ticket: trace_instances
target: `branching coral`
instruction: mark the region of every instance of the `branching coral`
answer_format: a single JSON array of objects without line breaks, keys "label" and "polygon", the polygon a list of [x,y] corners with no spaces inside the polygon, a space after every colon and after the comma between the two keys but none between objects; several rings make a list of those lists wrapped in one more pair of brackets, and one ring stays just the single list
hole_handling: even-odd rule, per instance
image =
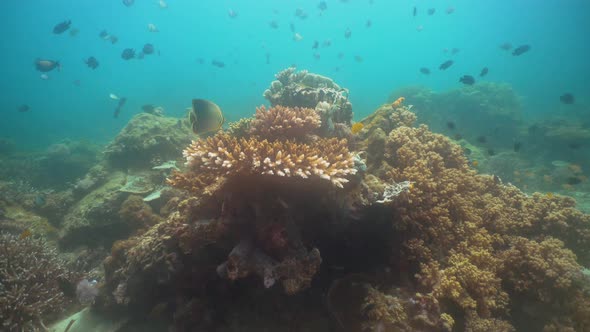
[{"label": "branching coral", "polygon": [[44,322],[55,319],[57,315],[67,308],[71,301],[64,293],[64,285],[72,285],[75,281],[75,276],[64,267],[64,263],[57,258],[55,250],[50,248],[43,240],[31,238],[20,238],[14,235],[0,234],[0,317],[1,324],[0,328],[4,331],[40,331],[44,329]]},{"label": "branching coral", "polygon": [[[279,141],[271,142],[254,138],[236,138],[222,133],[208,139],[195,141],[183,152],[191,173],[200,179],[204,176],[212,177],[227,176],[260,175],[268,175],[285,177],[316,178],[330,181],[334,186],[341,187],[349,181],[345,177],[356,173],[353,156],[348,150],[346,141],[335,139],[321,139],[310,144],[304,144],[291,141]],[[186,189],[193,189],[194,183],[186,183],[186,178],[173,175],[169,182],[175,186]]]},{"label": "branching coral", "polygon": [[255,119],[251,122],[251,134],[266,138],[300,138],[312,133],[321,126],[320,116],[314,110],[309,108],[289,107],[285,107],[278,105],[272,107],[268,110],[263,106],[256,109]]}]

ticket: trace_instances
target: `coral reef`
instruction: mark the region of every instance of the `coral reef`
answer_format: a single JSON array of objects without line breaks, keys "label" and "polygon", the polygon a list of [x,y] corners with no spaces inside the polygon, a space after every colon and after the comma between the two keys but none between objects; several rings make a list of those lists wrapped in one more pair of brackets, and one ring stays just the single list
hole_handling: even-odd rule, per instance
[{"label": "coral reef", "polygon": [[0,308],[1,326],[3,331],[46,331],[44,324],[57,318],[67,307],[72,301],[68,296],[68,286],[76,282],[76,277],[66,269],[62,261],[57,258],[55,249],[50,248],[45,241],[30,237],[26,238],[5,234],[0,234]]},{"label": "coral reef", "polygon": [[[363,129],[352,134],[350,120],[343,120],[333,108],[349,104],[343,90],[327,78],[291,69],[280,73],[265,94],[273,107],[257,109],[255,117],[235,124],[230,131],[192,142],[184,151],[187,165],[169,176],[169,185],[187,192],[171,191],[172,198],[162,208],[167,216],[164,221],[139,222],[150,229],[128,239],[115,242],[105,263],[105,284],[95,302],[101,309],[127,313],[141,320],[159,311],[174,330],[217,330],[238,324],[244,332],[261,326],[281,332],[294,321],[302,329],[360,331],[442,331],[589,330],[588,279],[581,271],[590,265],[590,216],[577,211],[573,199],[539,194],[527,195],[496,176],[479,174],[465,155],[465,147],[423,125],[415,126],[416,114],[430,111],[407,105],[384,105],[362,122]],[[427,93],[420,94],[449,107],[455,99],[466,99],[484,113],[489,111],[509,121],[519,120],[517,101],[507,87],[483,84],[441,96]],[[126,196],[115,205],[126,220],[151,220],[152,214],[140,196]],[[323,294],[327,294],[327,308],[317,310]],[[407,104],[413,104],[412,95],[403,93]],[[503,105],[499,111],[492,108],[494,102]],[[316,318],[315,324],[306,320],[309,316]],[[266,319],[256,322],[264,311]]]}]

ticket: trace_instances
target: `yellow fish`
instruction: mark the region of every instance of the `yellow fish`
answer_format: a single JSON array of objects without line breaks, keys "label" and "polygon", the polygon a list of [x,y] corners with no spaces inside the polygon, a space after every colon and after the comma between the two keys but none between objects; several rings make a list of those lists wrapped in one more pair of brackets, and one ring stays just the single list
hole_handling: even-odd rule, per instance
[{"label": "yellow fish", "polygon": [[476,167],[478,166],[479,162],[477,160],[473,160],[472,163],[473,166]]},{"label": "yellow fish", "polygon": [[192,129],[195,134],[200,135],[217,131],[221,128],[224,122],[224,116],[219,106],[212,102],[204,99],[192,99],[192,108],[189,113],[189,120]]},{"label": "yellow fish", "polygon": [[551,192],[547,192],[546,195],[547,198],[553,198],[554,196],[555,195]]},{"label": "yellow fish", "polygon": [[22,240],[27,238],[31,236],[32,236],[32,231],[31,233],[30,229],[26,229],[19,235],[19,239]]},{"label": "yellow fish", "polygon": [[352,135],[353,134],[357,134],[364,128],[364,124],[360,122],[356,122],[358,123],[353,124],[351,128]]},{"label": "yellow fish", "polygon": [[396,109],[396,108],[400,107],[405,100],[405,98],[404,97],[400,97],[397,99],[391,104],[392,108]]}]

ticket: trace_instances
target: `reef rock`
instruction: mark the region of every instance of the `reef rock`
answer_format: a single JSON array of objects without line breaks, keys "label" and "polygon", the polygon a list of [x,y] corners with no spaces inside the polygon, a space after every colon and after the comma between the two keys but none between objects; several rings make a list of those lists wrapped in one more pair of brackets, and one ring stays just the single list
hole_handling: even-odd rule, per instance
[{"label": "reef rock", "polygon": [[196,138],[184,120],[162,116],[158,116],[146,113],[140,113],[132,118],[128,124],[110,144],[106,147],[105,152],[106,158],[109,164],[118,168],[131,168],[150,169],[154,166],[160,165],[164,161],[178,159],[182,154],[182,147],[190,143],[191,140]]}]

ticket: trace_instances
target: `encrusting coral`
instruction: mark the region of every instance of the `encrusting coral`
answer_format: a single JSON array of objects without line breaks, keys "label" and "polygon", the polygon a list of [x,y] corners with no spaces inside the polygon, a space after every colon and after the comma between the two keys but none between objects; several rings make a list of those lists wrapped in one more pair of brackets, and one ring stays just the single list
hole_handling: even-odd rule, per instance
[{"label": "encrusting coral", "polygon": [[50,248],[44,240],[7,234],[0,234],[0,330],[5,331],[48,331],[43,324],[55,319],[72,303],[72,299],[66,296],[67,285],[71,285],[76,282],[74,274],[66,269],[65,264],[57,258],[55,249]]}]

